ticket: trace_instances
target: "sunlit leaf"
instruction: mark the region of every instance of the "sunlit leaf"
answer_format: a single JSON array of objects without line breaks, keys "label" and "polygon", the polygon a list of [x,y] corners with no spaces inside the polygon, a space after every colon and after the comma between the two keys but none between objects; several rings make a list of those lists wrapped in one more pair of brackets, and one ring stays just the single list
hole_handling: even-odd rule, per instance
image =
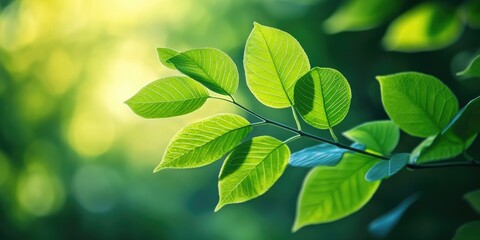
[{"label": "sunlit leaf", "polygon": [[371,182],[381,180],[389,177],[395,174],[403,168],[408,163],[410,155],[407,153],[398,153],[391,156],[390,160],[381,161],[377,163],[371,168],[370,168],[365,176],[366,180]]},{"label": "sunlit leaf", "polygon": [[[298,167],[305,167],[328,166],[334,166],[338,164],[343,157],[344,153],[349,152],[349,150],[342,148],[337,147],[333,145],[325,143],[320,144],[306,148],[292,154],[289,161],[290,165]],[[365,146],[355,143],[351,146],[361,150],[365,150]]]},{"label": "sunlit leaf", "polygon": [[133,112],[142,117],[147,118],[163,118],[177,116],[189,113],[196,110],[202,106],[209,96],[208,92],[202,85],[187,77],[173,76],[157,80],[145,86],[136,94],[125,102],[132,110]]},{"label": "sunlit leaf", "polygon": [[264,194],[280,177],[287,166],[290,155],[290,150],[286,144],[270,136],[260,136],[243,143],[232,151],[223,164],[219,177],[219,202],[215,210],[216,212],[223,206],[228,204],[244,202]]},{"label": "sunlit leaf", "polygon": [[179,53],[174,50],[166,48],[157,48],[157,52],[160,62],[165,66],[171,69],[176,69],[175,65],[167,60],[177,55]]},{"label": "sunlit leaf", "polygon": [[155,169],[154,172],[169,168],[191,168],[200,167],[211,163],[217,160],[227,153],[240,143],[252,130],[251,124],[246,120],[238,115],[230,114],[220,114],[192,124],[185,127],[177,133],[168,146],[161,162]]},{"label": "sunlit leaf", "polygon": [[234,94],[238,87],[239,81],[239,76],[237,68],[232,59],[225,53],[217,49],[209,48],[203,48],[201,49],[195,49],[180,53],[169,60],[179,71],[199,82],[211,90],[220,94],[226,95],[230,95]]},{"label": "sunlit leaf", "polygon": [[310,71],[299,79],[295,87],[295,106],[299,113],[305,121],[316,128],[325,129],[329,129],[338,124],[345,118],[349,110],[351,98],[351,92],[349,84],[343,75],[336,70],[332,69],[315,67]]},{"label": "sunlit leaf", "polygon": [[401,218],[405,212],[418,198],[420,194],[416,194],[411,196],[406,199],[396,207],[389,212],[382,216],[376,219],[369,224],[369,230],[375,237],[382,238],[386,237],[388,234],[398,222]]},{"label": "sunlit leaf", "polygon": [[480,221],[473,221],[463,225],[458,228],[452,240],[478,240],[478,239],[480,235]]},{"label": "sunlit leaf", "polygon": [[476,189],[478,190],[471,191],[464,195],[464,199],[468,202],[470,203],[470,205],[474,208],[477,213],[480,213],[480,189]]},{"label": "sunlit leaf", "polygon": [[368,202],[378,188],[380,181],[374,182],[367,182],[364,177],[367,171],[376,161],[370,158],[359,155],[345,154],[341,162],[336,167],[319,167],[312,169],[305,179],[298,200],[296,219],[293,228],[293,232],[307,225],[331,222],[347,216],[357,211]]},{"label": "sunlit leaf", "polygon": [[463,28],[463,24],[456,14],[454,9],[450,9],[443,6],[439,3],[430,2],[419,5],[408,11],[403,14],[391,23],[383,39],[384,47],[388,50],[407,52],[428,51],[443,48],[451,44],[457,40],[462,32]]},{"label": "sunlit leaf", "polygon": [[479,55],[472,60],[467,68],[461,72],[457,73],[458,76],[460,76],[468,78],[476,77],[480,77],[480,55]]},{"label": "sunlit leaf", "polygon": [[383,120],[381,121],[374,121],[365,123],[355,127],[343,133],[344,136],[351,140],[365,145],[367,148],[380,153],[384,155],[387,155],[393,151],[397,145],[399,140],[400,135],[398,127],[395,123],[389,120]]},{"label": "sunlit leaf", "polygon": [[380,83],[382,100],[384,108],[391,119],[404,131],[413,136],[424,137],[428,137],[440,133],[450,120],[458,112],[458,101],[456,97],[448,87],[435,77],[425,74],[413,72],[405,72],[384,76],[378,76],[377,78]]},{"label": "sunlit leaf", "polygon": [[337,9],[324,23],[324,29],[329,33],[335,33],[345,31],[357,31],[370,29],[376,27],[381,24],[399,8],[401,1],[397,0],[383,1],[385,0],[371,0],[367,1],[363,0],[348,0]]},{"label": "sunlit leaf", "polygon": [[439,134],[432,140],[425,140],[426,142],[419,145],[414,151],[417,163],[423,163],[447,159],[457,156],[466,150],[474,141],[478,132],[480,132],[480,112],[480,96],[471,101],[457,113],[440,134]]},{"label": "sunlit leaf", "polygon": [[278,108],[284,108],[293,105],[294,99],[294,90],[296,81],[307,72],[310,68],[308,57],[298,41],[289,34],[280,30],[255,23],[254,27],[247,40],[245,50],[244,61],[247,84],[249,88],[258,100],[269,107]]}]

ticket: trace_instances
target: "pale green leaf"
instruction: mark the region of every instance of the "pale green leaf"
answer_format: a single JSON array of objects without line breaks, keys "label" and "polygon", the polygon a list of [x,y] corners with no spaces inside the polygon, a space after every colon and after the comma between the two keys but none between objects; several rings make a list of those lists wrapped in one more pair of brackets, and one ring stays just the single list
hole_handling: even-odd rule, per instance
[{"label": "pale green leaf", "polygon": [[180,53],[168,60],[181,72],[199,82],[211,90],[220,94],[226,95],[230,95],[234,94],[238,87],[239,79],[238,71],[234,62],[227,54],[217,49],[209,48],[204,48],[200,49],[195,49]]},{"label": "pale green leaf", "polygon": [[458,228],[452,240],[478,240],[480,235],[480,221],[473,221],[463,225]]},{"label": "pale green leaf", "polygon": [[480,55],[476,57],[475,57],[470,63],[468,67],[461,72],[457,73],[458,76],[460,76],[468,78],[476,77],[480,77]]},{"label": "pale green leaf", "polygon": [[168,146],[160,164],[155,168],[154,172],[169,168],[192,168],[204,166],[217,160],[237,146],[251,132],[252,128],[250,123],[242,117],[232,114],[220,114],[192,124],[185,127],[176,134]]},{"label": "pale green leaf", "polygon": [[413,136],[424,137],[428,137],[440,133],[450,120],[458,112],[458,101],[456,97],[448,87],[435,77],[425,74],[414,72],[404,72],[385,76],[378,76],[377,78],[380,83],[381,89],[382,102],[386,112],[393,121],[404,131]]},{"label": "pale green leaf", "polygon": [[410,155],[407,153],[398,153],[391,156],[390,160],[381,161],[377,163],[371,168],[370,168],[365,176],[365,179],[370,182],[377,181],[382,179],[387,178],[395,174],[403,168],[408,162]]},{"label": "pale green leaf", "polygon": [[249,141],[243,143],[232,151],[223,164],[219,177],[219,202],[215,210],[216,212],[225,205],[235,203],[241,203],[259,196],[265,193],[280,177],[287,166],[290,155],[290,150],[286,144],[270,136],[256,137]]},{"label": "pale green leaf", "polygon": [[329,129],[338,124],[345,118],[349,110],[351,99],[351,91],[348,82],[342,74],[336,70],[328,68],[323,68],[315,67],[310,71],[299,79],[295,87],[295,106],[299,113],[305,121],[316,128],[325,129]]},{"label": "pale green leaf", "polygon": [[391,23],[383,39],[384,46],[387,50],[407,52],[429,51],[443,48],[451,44],[457,40],[463,31],[463,25],[460,19],[455,13],[454,9],[449,9],[438,3],[429,2],[417,6],[403,14]]},{"label": "pale green leaf", "polygon": [[387,1],[383,0],[371,0],[367,1],[363,0],[348,0],[337,9],[323,24],[324,29],[329,33],[335,33],[345,31],[360,31],[374,28],[381,24],[397,10],[401,4],[401,0],[391,0]]},{"label": "pale green leaf", "polygon": [[179,53],[174,50],[166,48],[157,48],[157,52],[160,62],[165,66],[171,69],[176,69],[175,65],[167,60],[177,55]]},{"label": "pale green leaf", "polygon": [[477,213],[480,213],[480,189],[476,189],[478,190],[471,191],[464,195],[464,199],[468,202],[470,203],[470,205],[474,208]]},{"label": "pale green leaf", "polygon": [[393,122],[389,120],[382,120],[380,121],[374,121],[365,123],[355,127],[343,133],[344,136],[351,140],[365,145],[367,148],[380,153],[384,155],[388,155],[394,150],[398,143],[400,135],[399,129],[397,125]]},{"label": "pale green leaf", "polygon": [[347,153],[339,164],[334,167],[319,167],[312,169],[305,179],[298,199],[296,219],[293,228],[293,232],[307,225],[325,223],[334,221],[352,214],[357,211],[368,202],[378,188],[380,181],[372,182],[367,182],[364,177],[366,173],[376,161],[371,158]]},{"label": "pale green leaf", "polygon": [[284,108],[293,105],[294,99],[294,90],[296,81],[307,72],[310,68],[308,57],[303,49],[296,39],[286,32],[273,28],[254,23],[254,27],[247,40],[245,49],[244,62],[247,85],[258,100],[269,107],[278,108]]},{"label": "pale green leaf", "polygon": [[173,76],[157,80],[145,86],[136,94],[125,102],[132,110],[133,112],[142,117],[147,118],[166,118],[186,114],[196,110],[202,106],[209,96],[208,92],[202,85],[187,77]]}]

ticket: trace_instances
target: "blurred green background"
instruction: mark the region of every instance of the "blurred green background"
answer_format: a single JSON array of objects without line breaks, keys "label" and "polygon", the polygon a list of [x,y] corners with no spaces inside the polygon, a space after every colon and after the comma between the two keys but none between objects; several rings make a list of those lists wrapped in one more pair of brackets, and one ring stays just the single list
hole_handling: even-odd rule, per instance
[{"label": "blurred green background", "polygon": [[[365,4],[380,1],[366,0],[354,1],[352,8],[325,22],[335,10],[346,6],[346,1],[320,0],[99,0],[20,0],[16,1],[0,0],[0,239],[290,239],[373,239],[367,228],[369,222],[391,209],[411,194],[421,192],[421,198],[408,210],[388,239],[450,239],[459,225],[478,217],[462,199],[463,193],[480,187],[479,169],[459,168],[432,170],[405,171],[383,182],[379,190],[366,207],[348,218],[328,224],[307,227],[294,234],[290,232],[295,213],[296,199],[304,176],[308,169],[288,168],[284,175],[268,193],[250,202],[229,206],[214,214],[213,210],[217,200],[217,177],[221,162],[203,168],[188,170],[170,170],[152,175],[171,137],[184,125],[221,112],[245,113],[227,104],[210,100],[198,112],[170,119],[146,120],[135,116],[123,102],[148,83],[161,77],[177,73],[160,65],[154,47],[169,47],[180,51],[200,47],[216,47],[229,53],[242,71],[243,47],[254,21],[290,32],[303,45],[313,66],[332,67],[342,72],[351,83],[353,98],[350,113],[336,131],[340,132],[366,121],[387,118],[381,104],[379,86],[374,76],[409,70],[419,71],[437,76],[456,93],[462,106],[480,93],[480,81],[476,79],[458,81],[454,76],[480,48],[480,34],[474,19],[467,24],[445,23],[446,15],[435,15],[432,19],[443,24],[422,35],[422,16],[407,24],[405,36],[427,37],[426,45],[435,49],[408,43],[394,51],[399,41],[418,41],[394,37],[401,33],[393,31],[394,43],[382,39],[391,21],[424,1],[386,1],[380,6]],[[271,110],[258,104],[242,80],[237,98],[241,103],[274,119],[290,124],[294,121],[288,110]],[[451,1],[435,1],[464,19],[478,16],[479,2]],[[409,151],[421,140],[403,135],[397,151]],[[254,134],[272,134],[282,140],[289,136],[273,128],[265,127],[255,130]],[[293,152],[314,143],[305,140],[290,145]],[[470,155],[480,158],[479,140],[470,149]],[[315,134],[328,137],[327,132],[306,128]],[[351,29],[363,31],[345,32],[350,23]],[[454,30],[442,33],[447,27]]]}]

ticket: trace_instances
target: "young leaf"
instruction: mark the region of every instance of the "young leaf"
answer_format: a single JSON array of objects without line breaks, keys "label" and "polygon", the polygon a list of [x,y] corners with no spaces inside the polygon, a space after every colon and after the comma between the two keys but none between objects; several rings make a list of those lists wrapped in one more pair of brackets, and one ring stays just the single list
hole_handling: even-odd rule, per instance
[{"label": "young leaf", "polygon": [[[338,164],[343,157],[344,153],[349,152],[349,150],[337,147],[333,145],[325,143],[322,143],[317,145],[303,149],[300,151],[293,153],[289,161],[290,166],[303,167],[330,166],[334,166]],[[352,147],[364,150],[365,146],[357,143],[353,143]]]},{"label": "young leaf", "polygon": [[329,129],[338,124],[345,118],[349,110],[351,98],[351,92],[349,84],[343,75],[336,70],[328,68],[323,68],[315,67],[310,71],[299,79],[295,87],[295,107],[306,122],[315,127],[321,129]]},{"label": "young leaf", "polygon": [[365,176],[365,179],[370,182],[381,180],[389,177],[395,174],[403,168],[408,162],[410,155],[407,153],[398,153],[391,156],[390,160],[377,162],[372,168],[370,168]]},{"label": "young leaf", "polygon": [[473,221],[463,225],[458,228],[452,240],[477,240],[480,235],[480,221]]},{"label": "young leaf", "polygon": [[160,62],[165,66],[171,69],[176,69],[175,65],[167,60],[177,55],[179,53],[174,50],[166,48],[157,48],[157,52]]},{"label": "young leaf", "polygon": [[237,89],[239,82],[239,75],[235,64],[231,58],[225,53],[217,49],[209,48],[203,48],[201,49],[195,49],[183,52],[169,59],[170,62],[181,72],[199,82],[211,90],[220,94],[227,95],[233,95]]},{"label": "young leaf", "polygon": [[476,189],[478,190],[471,191],[464,195],[464,199],[468,202],[470,203],[470,204],[474,209],[477,213],[480,213],[480,189]]},{"label": "young leaf", "polygon": [[280,177],[287,166],[290,155],[290,150],[286,144],[270,136],[260,136],[243,143],[232,151],[225,161],[222,167],[219,178],[219,202],[215,210],[216,212],[225,205],[235,203],[241,203],[259,196],[265,193]]},{"label": "young leaf", "polygon": [[447,123],[458,112],[458,101],[456,97],[449,88],[436,78],[432,76],[415,72],[405,72],[384,76],[378,76],[377,79],[380,83],[382,100],[385,110],[391,119],[404,131],[413,136],[422,137],[428,137],[440,133]]},{"label": "young leaf", "polygon": [[182,115],[195,111],[203,105],[209,96],[208,92],[202,85],[187,77],[173,76],[157,80],[145,86],[136,94],[125,102],[132,110],[133,112],[142,117],[147,118],[164,118]]},{"label": "young leaf", "polygon": [[305,179],[298,200],[296,219],[293,228],[293,232],[304,226],[314,224],[331,222],[347,216],[357,211],[368,202],[378,188],[380,182],[367,182],[364,178],[365,174],[376,161],[370,158],[355,154],[345,154],[342,161],[336,167],[319,167],[312,169]]},{"label": "young leaf", "polygon": [[458,76],[466,77],[467,78],[480,77],[480,55],[475,58],[474,58],[467,68],[461,72],[457,73]]},{"label": "young leaf", "polygon": [[367,1],[361,0],[350,0],[342,4],[323,24],[325,31],[331,34],[344,31],[360,31],[374,28],[381,24],[400,7],[401,1],[397,0],[383,1],[385,0],[371,0]]},{"label": "young leaf", "polygon": [[419,5],[403,14],[391,23],[382,41],[384,46],[387,50],[407,52],[430,51],[446,47],[456,41],[462,32],[463,28],[463,24],[459,18],[455,13],[454,9],[449,9],[437,3],[430,2]]},{"label": "young leaf", "polygon": [[374,121],[365,123],[355,127],[343,133],[344,136],[351,140],[365,145],[367,148],[380,153],[384,155],[387,155],[391,153],[397,145],[399,140],[400,135],[398,126],[393,122],[389,120],[383,120],[381,121]]},{"label": "young leaf", "polygon": [[380,238],[385,238],[388,234],[398,222],[401,218],[405,212],[418,198],[420,194],[414,194],[406,199],[400,204],[392,210],[384,215],[376,219],[369,224],[369,230],[375,237]]},{"label": "young leaf", "polygon": [[296,81],[310,69],[308,57],[298,41],[289,34],[280,30],[254,23],[254,27],[247,40],[245,49],[244,62],[247,85],[258,100],[267,106],[275,108],[285,108],[293,105],[294,97],[294,89]]},{"label": "young leaf", "polygon": [[155,169],[154,172],[169,168],[191,168],[200,167],[211,163],[217,160],[227,153],[240,143],[251,131],[252,127],[250,123],[242,117],[232,114],[220,114],[192,124],[185,127],[177,133],[168,146],[161,162]]}]

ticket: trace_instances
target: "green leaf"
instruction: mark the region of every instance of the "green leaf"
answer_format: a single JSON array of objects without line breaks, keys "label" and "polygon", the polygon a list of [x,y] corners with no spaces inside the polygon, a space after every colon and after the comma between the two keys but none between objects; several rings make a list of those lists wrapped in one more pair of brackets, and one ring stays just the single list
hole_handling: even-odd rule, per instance
[{"label": "green leaf", "polygon": [[174,50],[166,48],[157,48],[157,52],[160,62],[165,66],[171,69],[176,69],[175,65],[173,63],[169,62],[169,59],[177,55],[179,53]]},{"label": "green leaf", "polygon": [[476,0],[471,0],[466,2],[461,6],[460,10],[462,15],[470,27],[476,29],[480,29],[480,1]]},{"label": "green leaf", "polygon": [[238,87],[239,79],[238,71],[234,62],[227,54],[217,49],[209,48],[204,48],[200,49],[195,49],[180,53],[169,60],[179,71],[199,82],[211,90],[220,94],[226,95],[230,95],[234,94]]},{"label": "green leaf", "polygon": [[464,199],[468,202],[470,203],[470,205],[474,208],[477,213],[480,213],[480,189],[476,189],[478,190],[471,191],[464,195]]},{"label": "green leaf", "polygon": [[315,67],[310,71],[299,79],[295,87],[295,106],[299,113],[306,122],[315,127],[321,129],[329,129],[338,124],[345,118],[349,110],[351,98],[351,91],[348,82],[342,74],[336,70],[328,68],[323,68]]},{"label": "green leaf", "polygon": [[438,161],[448,159],[450,159],[459,155],[471,146],[475,139],[476,135],[472,136],[471,138],[464,142],[454,135],[450,133],[443,135],[439,134],[439,135],[430,137],[425,140],[421,143],[413,150],[411,159],[417,163],[425,163]]},{"label": "green leaf", "polygon": [[352,214],[357,211],[368,202],[378,188],[380,182],[367,182],[364,177],[367,171],[376,161],[370,158],[359,155],[345,154],[341,162],[336,167],[319,167],[312,169],[305,179],[298,200],[296,219],[293,228],[293,232],[307,225],[325,223],[334,221]]},{"label": "green leaf", "polygon": [[188,77],[174,76],[157,80],[145,86],[136,94],[125,102],[132,110],[133,112],[142,117],[147,118],[164,118],[182,115],[195,111],[203,105],[209,96],[208,92],[204,87]]},{"label": "green leaf", "polygon": [[480,235],[480,221],[473,221],[463,225],[458,228],[452,240],[478,240],[478,239]]},{"label": "green leaf", "polygon": [[219,178],[219,202],[215,210],[216,212],[225,205],[235,203],[241,203],[259,196],[265,193],[280,177],[287,166],[290,155],[290,150],[286,144],[270,136],[260,136],[252,139],[238,146],[226,159],[222,167]]},{"label": "green leaf", "polygon": [[410,154],[406,153],[399,153],[397,154],[393,154],[390,160],[381,161],[377,163],[371,168],[370,168],[365,176],[365,179],[370,182],[381,180],[389,177],[395,174],[403,168],[408,162]]},{"label": "green leaf", "polygon": [[425,140],[425,143],[420,144],[414,151],[414,155],[417,163],[423,163],[442,160],[452,158],[457,156],[463,152],[471,146],[480,130],[480,122],[477,120],[480,119],[480,97],[477,97],[469,102],[466,106],[461,109],[444,129],[441,134],[439,134],[434,138],[430,140]]},{"label": "green leaf", "polygon": [[408,11],[403,14],[391,23],[383,39],[383,44],[386,49],[395,51],[408,52],[429,51],[443,48],[451,44],[457,40],[463,31],[463,25],[461,21],[455,13],[454,9],[447,8],[438,3],[434,3],[430,2],[419,5]]},{"label": "green leaf", "polygon": [[367,148],[380,153],[384,155],[388,155],[394,150],[398,143],[400,135],[398,126],[393,122],[389,120],[384,120],[380,121],[374,121],[365,123],[355,127],[343,133],[344,136],[351,140],[365,145]]},{"label": "green leaf", "polygon": [[396,11],[397,11],[401,4],[401,1],[397,0],[383,1],[385,0],[371,0],[367,1],[363,0],[349,0],[338,8],[323,24],[324,29],[330,34],[345,31],[360,31],[374,28],[381,24]]},{"label": "green leaf", "polygon": [[289,34],[280,30],[254,23],[254,27],[247,40],[245,49],[244,62],[247,85],[256,98],[265,105],[274,108],[285,108],[293,105],[294,99],[294,89],[296,81],[307,72],[310,68],[309,60],[305,52],[296,39]]},{"label": "green leaf", "polygon": [[[331,166],[337,165],[341,160],[344,154],[351,151],[346,149],[342,148],[326,143],[322,143],[320,144],[306,148],[292,154],[289,161],[290,166],[303,167]],[[355,143],[350,146],[361,150],[365,150],[365,146],[361,144]]]},{"label": "green leaf", "polygon": [[440,133],[450,120],[458,112],[458,101],[456,97],[448,87],[435,77],[425,74],[414,72],[404,72],[385,76],[378,76],[377,79],[380,83],[383,106],[391,119],[404,131],[413,136],[422,137],[428,137]]},{"label": "green leaf", "polygon": [[467,68],[461,72],[457,73],[458,76],[461,76],[467,78],[480,77],[480,55],[479,55],[472,60]]},{"label": "green leaf", "polygon": [[240,143],[251,131],[252,127],[250,123],[240,116],[232,114],[220,114],[192,124],[185,127],[177,133],[168,146],[161,162],[155,169],[154,172],[169,168],[192,168],[204,166],[217,160],[227,153]]}]

